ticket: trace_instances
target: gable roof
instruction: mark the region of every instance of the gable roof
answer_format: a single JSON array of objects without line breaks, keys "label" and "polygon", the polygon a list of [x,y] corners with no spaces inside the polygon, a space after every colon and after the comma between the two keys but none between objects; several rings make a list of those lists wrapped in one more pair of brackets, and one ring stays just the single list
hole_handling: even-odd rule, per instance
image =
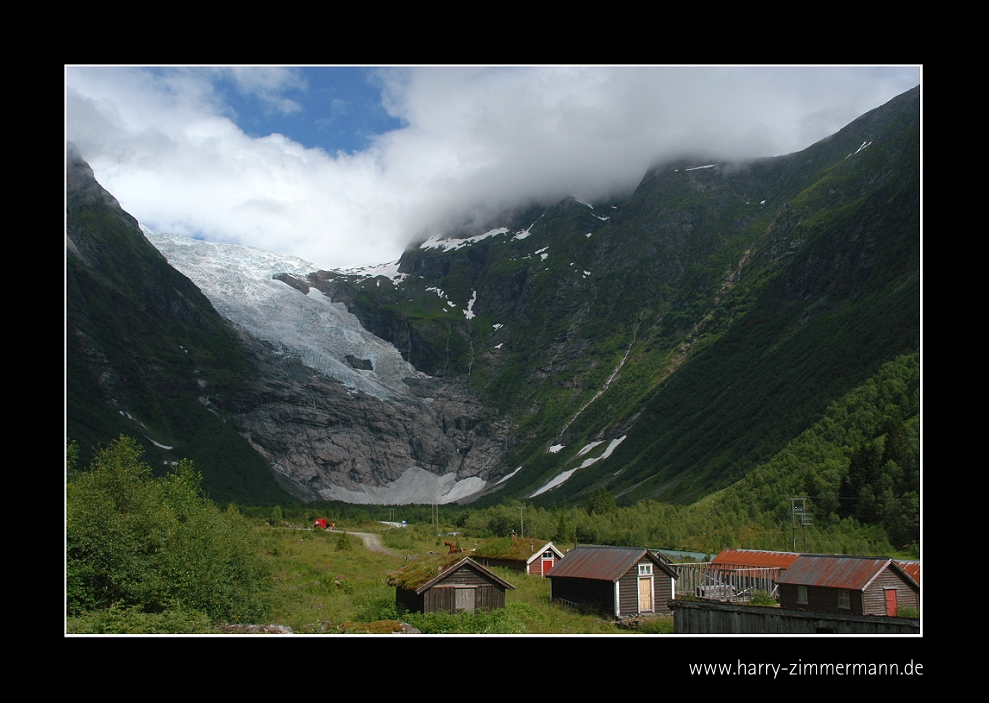
[{"label": "gable roof", "polygon": [[458,553],[443,555],[439,558],[424,560],[398,570],[390,575],[386,584],[407,590],[412,590],[420,594],[459,570],[465,568],[469,568],[486,576],[507,589],[514,590],[515,586],[504,580],[473,560]]},{"label": "gable roof", "polygon": [[676,578],[676,574],[657,557],[644,548],[638,548],[607,546],[579,546],[567,553],[545,576],[549,578],[559,577],[566,578],[579,578],[606,581],[616,581],[629,571],[634,565],[646,557],[672,578]]},{"label": "gable roof", "polygon": [[725,549],[710,561],[711,563],[724,566],[761,567],[779,567],[785,569],[789,568],[800,555],[796,553],[746,549]]},{"label": "gable roof", "polygon": [[888,567],[901,574],[908,583],[919,588],[918,584],[911,578],[907,572],[889,557],[873,557],[842,555],[799,555],[790,568],[777,579],[777,583],[835,588],[863,591]]},{"label": "gable roof", "polygon": [[547,551],[551,551],[556,555],[557,559],[561,559],[565,556],[564,553],[551,542],[548,542],[540,548],[534,551],[530,557],[526,560],[526,564],[530,564],[537,559],[541,557],[541,555]]}]

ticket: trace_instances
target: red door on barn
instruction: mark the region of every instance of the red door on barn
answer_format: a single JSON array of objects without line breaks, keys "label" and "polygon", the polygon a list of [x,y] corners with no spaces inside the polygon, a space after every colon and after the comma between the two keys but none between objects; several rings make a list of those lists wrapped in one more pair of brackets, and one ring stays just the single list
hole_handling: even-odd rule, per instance
[{"label": "red door on barn", "polygon": [[889,588],[884,590],[886,610],[886,615],[888,616],[895,617],[898,609],[897,604],[897,590],[894,588]]},{"label": "red door on barn", "polygon": [[555,556],[550,550],[542,555],[541,560],[541,567],[542,565],[541,575],[545,576],[546,572],[553,568],[555,561]]}]

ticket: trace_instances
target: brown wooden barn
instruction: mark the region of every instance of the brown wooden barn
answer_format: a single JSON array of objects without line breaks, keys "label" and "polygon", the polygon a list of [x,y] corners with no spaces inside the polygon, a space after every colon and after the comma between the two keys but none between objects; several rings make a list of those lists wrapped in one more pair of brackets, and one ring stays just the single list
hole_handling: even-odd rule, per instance
[{"label": "brown wooden barn", "polygon": [[899,608],[919,608],[919,584],[891,558],[838,555],[800,555],[778,580],[780,605],[784,608],[823,612],[846,613],[856,615],[896,616]]},{"label": "brown wooden barn", "polygon": [[514,586],[471,559],[460,554],[449,554],[439,558],[415,563],[392,574],[386,583],[396,587],[396,604],[413,612],[429,613],[434,612],[472,612],[483,609],[488,610],[505,607],[507,589],[515,590]]},{"label": "brown wooden barn", "polygon": [[643,548],[604,546],[581,546],[570,551],[546,576],[551,579],[552,599],[577,607],[587,607],[622,618],[648,614],[669,613],[668,601],[674,598],[676,573],[658,557]]},{"label": "brown wooden barn", "polygon": [[529,537],[523,538],[514,536],[509,538],[496,539],[486,543],[478,544],[471,552],[471,558],[485,566],[499,566],[525,572],[531,575],[542,576],[556,565],[564,556],[563,552],[550,542]]}]

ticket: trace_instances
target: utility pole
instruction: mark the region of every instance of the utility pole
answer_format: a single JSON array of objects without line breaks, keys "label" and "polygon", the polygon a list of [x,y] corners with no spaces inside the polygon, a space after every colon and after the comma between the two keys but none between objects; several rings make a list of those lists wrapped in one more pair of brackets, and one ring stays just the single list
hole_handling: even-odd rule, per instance
[{"label": "utility pole", "polygon": [[524,510],[526,506],[521,506],[523,507],[519,507],[520,513],[520,538],[524,536],[524,523],[522,511]]},{"label": "utility pole", "polygon": [[806,527],[812,523],[812,516],[807,511],[806,507],[807,497],[791,497],[791,527],[793,551],[796,552],[796,539],[795,530],[797,523],[797,518],[799,515],[799,523],[802,527],[803,531],[803,542],[804,552],[807,553],[807,542]]}]

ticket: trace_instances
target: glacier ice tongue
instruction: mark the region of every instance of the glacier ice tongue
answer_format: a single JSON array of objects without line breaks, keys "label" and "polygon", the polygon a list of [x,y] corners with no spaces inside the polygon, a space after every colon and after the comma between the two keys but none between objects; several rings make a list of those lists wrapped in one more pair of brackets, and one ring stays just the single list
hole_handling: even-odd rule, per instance
[{"label": "glacier ice tongue", "polygon": [[[342,303],[335,303],[314,288],[306,296],[282,281],[273,279],[276,274],[285,273],[301,278],[320,269],[316,265],[302,259],[244,246],[202,241],[183,236],[159,233],[142,226],[145,236],[166,258],[171,265],[192,280],[207,297],[222,316],[284,353],[296,355],[307,366],[342,383],[349,388],[383,399],[410,396],[409,389],[402,379],[425,376],[405,361],[393,345],[367,331]],[[371,363],[372,370],[355,369],[345,360],[348,355]]]}]

